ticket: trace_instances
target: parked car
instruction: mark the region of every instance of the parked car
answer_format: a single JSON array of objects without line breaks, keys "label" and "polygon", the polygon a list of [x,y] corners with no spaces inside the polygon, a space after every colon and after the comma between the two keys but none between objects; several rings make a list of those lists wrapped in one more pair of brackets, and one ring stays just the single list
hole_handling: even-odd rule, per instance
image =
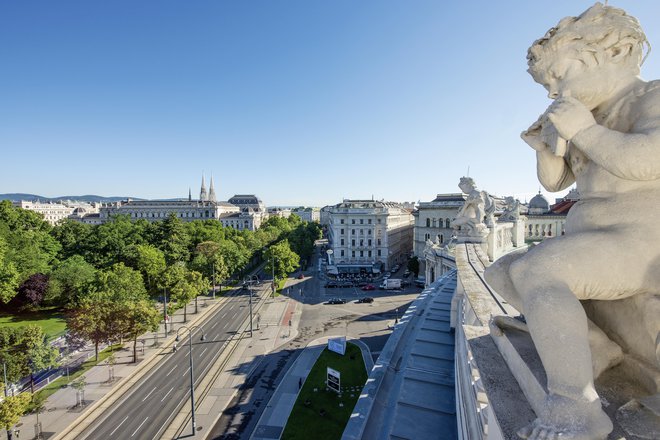
[{"label": "parked car", "polygon": [[338,286],[336,282],[332,281],[330,281],[325,284],[325,288],[336,288]]},{"label": "parked car", "polygon": [[369,297],[365,297],[357,300],[357,303],[373,303],[374,299],[375,298]]},{"label": "parked car", "polygon": [[407,269],[406,269],[403,274],[403,277],[407,277],[412,273]]},{"label": "parked car", "polygon": [[297,279],[304,279],[304,274],[301,272],[297,277]]},{"label": "parked car", "polygon": [[344,281],[339,284],[339,287],[345,287],[343,288],[349,287],[353,287],[353,282],[349,281]]},{"label": "parked car", "polygon": [[376,287],[374,285],[370,284],[367,284],[361,288],[363,289],[361,290],[365,291],[369,291],[376,290]]},{"label": "parked car", "polygon": [[346,300],[339,298],[332,298],[326,302],[328,303],[326,304],[345,304],[346,302]]}]

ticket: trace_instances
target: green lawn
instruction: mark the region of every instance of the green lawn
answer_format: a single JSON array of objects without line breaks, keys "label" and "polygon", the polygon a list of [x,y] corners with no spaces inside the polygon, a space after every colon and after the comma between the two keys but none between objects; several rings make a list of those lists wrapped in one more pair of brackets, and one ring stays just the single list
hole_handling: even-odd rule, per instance
[{"label": "green lawn", "polygon": [[60,310],[54,309],[44,310],[35,312],[11,314],[0,314],[0,326],[18,327],[30,324],[40,326],[48,338],[52,339],[64,334],[66,329],[66,323]]},{"label": "green lawn", "polygon": [[[348,343],[345,356],[331,352],[326,348],[322,353],[309,374],[297,399],[281,438],[285,440],[293,440],[314,438],[316,440],[331,440],[340,439],[361,391],[362,387],[367,379],[367,374],[360,349],[356,345]],[[342,394],[340,398],[336,392],[327,390],[325,385],[327,370],[327,366],[341,372],[341,380]],[[357,391],[347,391],[353,387],[357,387]],[[342,408],[339,403],[344,403]],[[324,410],[325,414],[321,415]]]}]

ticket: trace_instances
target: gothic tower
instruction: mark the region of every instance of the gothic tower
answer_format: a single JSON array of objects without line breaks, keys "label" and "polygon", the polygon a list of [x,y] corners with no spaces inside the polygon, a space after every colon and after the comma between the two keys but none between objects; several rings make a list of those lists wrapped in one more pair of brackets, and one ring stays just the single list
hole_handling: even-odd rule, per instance
[{"label": "gothic tower", "polygon": [[200,201],[206,201],[208,200],[207,191],[206,189],[204,175],[202,175],[202,179],[200,191]]},{"label": "gothic tower", "polygon": [[209,201],[216,202],[216,197],[214,189],[213,176],[211,176],[210,182],[210,186],[209,190],[208,199]]}]

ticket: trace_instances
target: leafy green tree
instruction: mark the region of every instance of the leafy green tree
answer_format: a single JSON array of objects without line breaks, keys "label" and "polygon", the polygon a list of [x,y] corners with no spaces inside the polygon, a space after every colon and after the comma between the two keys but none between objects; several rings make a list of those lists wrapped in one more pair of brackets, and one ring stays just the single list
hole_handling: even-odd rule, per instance
[{"label": "leafy green tree", "polygon": [[27,325],[18,327],[0,327],[0,360],[7,365],[7,377],[10,382],[15,382],[28,375],[48,368],[57,365],[57,350],[49,344],[43,331],[40,327],[33,325]]},{"label": "leafy green tree", "polygon": [[415,277],[417,277],[419,273],[420,267],[419,260],[417,256],[413,256],[408,262],[407,264],[407,268],[410,272],[414,273]]},{"label": "leafy green tree", "polygon": [[282,241],[269,247],[264,256],[266,260],[265,270],[268,272],[274,271],[275,277],[279,279],[286,277],[288,274],[293,272],[299,265],[298,263],[300,259],[296,253],[292,251],[287,240]]},{"label": "leafy green tree", "polygon": [[123,336],[133,341],[133,362],[137,362],[137,338],[142,334],[148,331],[154,331],[158,329],[160,318],[160,314],[154,306],[152,301],[145,299],[123,302],[119,305],[116,316],[121,322],[121,327]]},{"label": "leafy green tree", "polygon": [[83,255],[87,252],[85,247],[93,228],[92,225],[85,224],[71,219],[65,219],[52,228],[51,235],[60,243],[61,247],[58,257],[61,261],[72,257],[76,255]]},{"label": "leafy green tree", "polygon": [[147,293],[144,284],[143,278],[139,272],[121,263],[113,265],[109,270],[98,272],[98,290],[107,292],[113,300],[117,302],[124,301],[135,301],[147,297]]},{"label": "leafy green tree", "polygon": [[69,310],[66,317],[67,327],[69,333],[69,337],[75,341],[90,341],[94,344],[95,350],[95,358],[98,362],[99,345],[104,342],[117,339],[117,334],[113,324],[116,324],[114,313],[116,310],[116,304],[109,293],[105,292],[92,292],[82,298],[75,308]]},{"label": "leafy green tree", "polygon": [[198,271],[189,271],[181,264],[174,264],[166,269],[162,278],[162,287],[167,288],[170,293],[170,297],[177,302],[177,307],[184,307],[184,322],[187,322],[187,309],[186,305],[197,296],[202,294],[208,292],[210,286],[207,280]]},{"label": "leafy green tree", "polygon": [[189,248],[190,244],[190,237],[185,226],[179,218],[173,212],[168,218],[161,222],[157,223],[156,241],[158,242],[157,247],[163,251],[167,264],[171,265],[177,262],[187,262],[189,258],[190,254]]},{"label": "leafy green tree", "polygon": [[165,260],[164,253],[154,246],[146,244],[136,246],[137,262],[137,267],[146,279],[148,290],[152,293],[156,286],[156,280],[165,269],[166,265]]},{"label": "leafy green tree", "polygon": [[221,246],[219,243],[211,241],[207,241],[198,244],[195,250],[194,256],[191,264],[191,268],[201,273],[209,279],[215,279],[215,283],[224,281],[229,275],[229,270],[221,253]]},{"label": "leafy green tree", "polygon": [[26,413],[30,404],[32,396],[30,393],[23,393],[13,396],[7,396],[0,404],[0,424],[7,432],[7,438],[12,440],[13,434],[11,431],[12,427],[19,421],[21,416]]},{"label": "leafy green tree", "polygon": [[5,256],[7,248],[6,242],[2,236],[0,236],[0,302],[6,304],[16,295],[19,284],[19,273],[14,264],[10,261],[6,261]]},{"label": "leafy green tree", "polygon": [[51,304],[67,307],[75,306],[82,297],[93,288],[97,275],[97,270],[80,255],[74,255],[57,264],[50,275],[49,286],[46,301]]},{"label": "leafy green tree", "polygon": [[225,240],[219,244],[219,253],[222,257],[227,269],[228,274],[232,274],[237,273],[243,269],[249,260],[249,255],[248,250],[233,241]]},{"label": "leafy green tree", "polygon": [[97,268],[104,268],[120,262],[127,262],[131,257],[131,252],[134,245],[141,244],[145,241],[144,223],[136,222],[132,222],[127,215],[116,215],[109,222],[94,226],[91,233],[86,237],[86,241],[84,245],[85,252],[83,257]]}]

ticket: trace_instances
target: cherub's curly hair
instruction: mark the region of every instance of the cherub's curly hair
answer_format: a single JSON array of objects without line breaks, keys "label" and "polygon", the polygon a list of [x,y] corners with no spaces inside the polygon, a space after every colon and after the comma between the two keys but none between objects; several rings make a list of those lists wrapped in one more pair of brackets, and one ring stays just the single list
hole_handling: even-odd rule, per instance
[{"label": "cherub's curly hair", "polygon": [[[567,17],[561,20],[556,26],[552,28],[541,38],[535,41],[529,49],[527,56],[529,71],[534,76],[534,70],[543,68],[538,62],[559,43],[576,42],[576,52],[581,52],[579,59],[583,60],[587,65],[594,65],[600,63],[597,57],[598,49],[608,49],[628,44],[632,46],[631,56],[635,57],[640,67],[650,52],[650,45],[637,19],[629,15],[621,9],[597,3],[577,17]],[[645,44],[647,48],[646,55],[642,58]],[[589,53],[593,56],[584,56]]]}]

